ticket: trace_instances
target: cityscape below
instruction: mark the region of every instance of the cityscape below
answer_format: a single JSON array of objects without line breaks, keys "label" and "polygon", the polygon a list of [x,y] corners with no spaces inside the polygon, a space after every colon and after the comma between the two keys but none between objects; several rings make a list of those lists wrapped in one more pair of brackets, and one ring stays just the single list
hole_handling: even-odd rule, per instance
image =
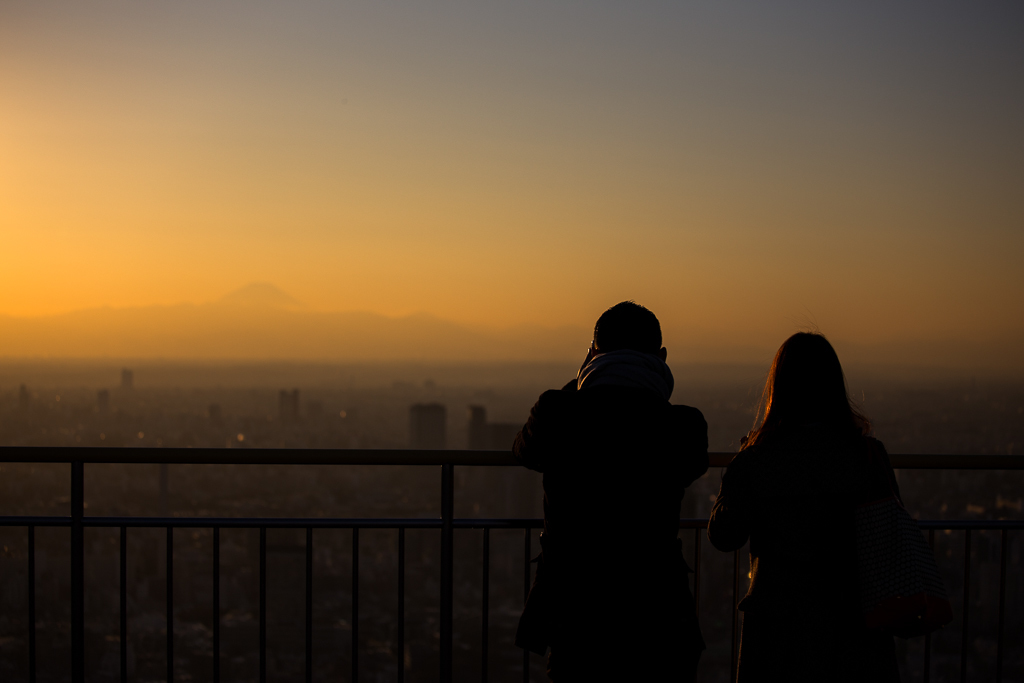
[{"label": "cityscape below", "polygon": [[[571,365],[369,365],[257,364],[241,365],[24,361],[0,364],[0,446],[436,449],[508,449],[540,392],[561,386],[575,374]],[[440,478],[434,468],[389,466],[91,465],[86,468],[86,515],[306,517],[438,517]],[[1024,445],[1024,385],[951,375],[907,376],[877,368],[853,368],[849,376],[850,393],[872,419],[874,431],[891,453],[1016,454]],[[897,472],[904,499],[913,516],[924,519],[1024,518],[1023,472],[905,470]],[[163,642],[165,541],[161,529],[132,529],[128,536],[130,679],[159,680],[165,670]],[[347,675],[350,660],[351,552],[350,531],[316,531],[314,566],[314,648],[318,680]],[[223,530],[221,539],[223,681],[250,680],[255,676],[258,534],[253,530]],[[752,422],[765,371],[764,367],[677,365],[674,401],[700,407],[709,423],[710,451],[735,451]],[[395,680],[395,532],[370,530],[360,535],[360,667],[366,680]],[[186,680],[210,680],[210,531],[181,529],[175,532],[176,671]],[[267,538],[269,675],[276,680],[291,680],[302,672],[303,534],[272,529]],[[438,555],[436,531],[424,530],[407,534],[405,681],[436,679]],[[490,553],[490,681],[522,680],[522,654],[511,642],[522,603],[522,532],[493,532]],[[118,680],[116,530],[88,529],[87,533],[88,659],[89,680]],[[38,681],[62,681],[61,654],[67,652],[67,531],[40,528],[36,533],[38,649],[55,655],[39,662]],[[542,517],[540,475],[516,467],[458,467],[455,482],[456,517]],[[0,675],[16,681],[26,674],[25,529],[0,528]],[[732,558],[704,546],[701,623],[709,648],[702,662],[700,681],[728,680]],[[479,628],[481,536],[475,530],[456,533],[455,675],[475,676]],[[0,464],[0,507],[5,515],[62,515],[68,512],[67,465]],[[991,670],[999,554],[996,531],[974,534],[971,668],[980,673]],[[1010,534],[1005,642],[1019,642],[1024,633],[1021,538]],[[957,680],[959,635],[952,626],[933,636],[932,681]],[[948,532],[936,535],[936,555],[953,594],[964,577],[962,537]],[[688,489],[680,515],[688,519],[708,516],[722,472],[715,467]],[[898,642],[905,681],[920,680],[921,638]],[[1004,681],[1024,674],[1024,654],[1011,647],[1004,663]],[[543,660],[531,658],[531,677],[543,680]],[[692,532],[683,531],[688,562],[693,560]],[[623,545],[623,539],[609,539],[608,553]]]}]

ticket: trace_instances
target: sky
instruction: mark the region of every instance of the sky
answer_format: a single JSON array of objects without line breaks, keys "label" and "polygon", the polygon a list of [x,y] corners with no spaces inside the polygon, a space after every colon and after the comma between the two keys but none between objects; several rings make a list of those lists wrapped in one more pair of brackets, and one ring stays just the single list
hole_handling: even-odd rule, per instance
[{"label": "sky", "polygon": [[394,317],[421,312],[476,329],[588,327],[609,304],[632,298],[658,313],[670,342],[689,349],[774,348],[794,329],[811,326],[857,348],[940,348],[937,357],[954,364],[963,352],[1021,365],[1024,335],[1024,7],[1018,2],[777,2],[252,2],[57,2],[0,0],[0,316],[39,317],[99,307],[124,308],[211,302],[251,282],[272,282],[311,311],[365,311]]}]

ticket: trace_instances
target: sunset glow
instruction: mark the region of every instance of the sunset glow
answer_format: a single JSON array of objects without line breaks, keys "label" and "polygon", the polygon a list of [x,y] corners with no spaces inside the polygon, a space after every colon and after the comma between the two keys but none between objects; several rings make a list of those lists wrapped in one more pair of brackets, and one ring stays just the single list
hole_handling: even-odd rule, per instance
[{"label": "sunset glow", "polygon": [[251,282],[271,282],[312,312],[365,311],[393,317],[422,312],[475,330],[588,328],[607,305],[632,297],[661,316],[668,340],[694,360],[730,360],[770,352],[791,330],[812,324],[869,360],[969,365],[978,360],[1008,368],[1024,368],[1024,191],[1024,13],[1016,3],[978,6],[648,3],[636,8],[611,3],[482,5],[471,3],[75,3],[4,2],[0,4],[0,322],[95,308],[210,303]]}]

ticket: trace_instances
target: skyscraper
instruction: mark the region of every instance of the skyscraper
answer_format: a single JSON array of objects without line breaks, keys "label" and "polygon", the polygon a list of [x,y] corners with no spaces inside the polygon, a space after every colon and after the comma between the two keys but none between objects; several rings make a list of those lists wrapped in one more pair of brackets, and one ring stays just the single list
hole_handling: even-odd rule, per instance
[{"label": "skyscraper", "polygon": [[475,405],[469,405],[468,437],[467,444],[469,449],[478,450],[510,450],[514,439],[521,426],[517,423],[492,423],[487,421],[487,412],[485,406]]},{"label": "skyscraper", "polygon": [[121,372],[121,389],[132,389],[134,381],[134,374],[131,369],[123,368]]},{"label": "skyscraper", "polygon": [[418,449],[446,449],[446,406],[436,403],[430,404],[415,404],[410,407],[410,447]]},{"label": "skyscraper", "polygon": [[468,409],[469,413],[467,447],[472,450],[481,450],[489,448],[487,429],[486,423],[487,419],[486,407],[478,405],[470,405]]},{"label": "skyscraper", "polygon": [[293,422],[298,421],[299,415],[299,391],[297,388],[290,391],[282,389],[279,393],[279,414],[281,422]]}]

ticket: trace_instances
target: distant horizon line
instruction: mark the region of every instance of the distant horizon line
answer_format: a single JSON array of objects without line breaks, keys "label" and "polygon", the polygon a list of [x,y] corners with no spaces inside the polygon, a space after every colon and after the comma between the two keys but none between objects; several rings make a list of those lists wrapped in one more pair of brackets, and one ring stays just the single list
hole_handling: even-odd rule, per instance
[{"label": "distant horizon line", "polygon": [[[60,356],[56,355],[20,356],[0,355],[0,367],[9,364],[36,364],[59,363],[90,365],[104,365],[126,367],[129,363],[158,366],[269,366],[342,367],[395,366],[422,366],[434,368],[459,368],[504,366],[551,367],[577,364],[577,359],[477,359],[455,360],[439,358],[354,359],[282,357],[248,358],[216,357],[124,356]],[[843,363],[844,369],[897,371],[915,374],[944,373],[966,376],[1000,375],[1024,377],[1024,369],[980,367],[975,368],[949,365],[929,364],[914,365],[892,361],[874,361],[852,360]],[[705,368],[768,369],[771,363],[739,360],[674,360],[670,358],[668,362],[669,367]]]},{"label": "distant horizon line", "polygon": [[538,322],[521,322],[504,325],[492,325],[449,318],[423,309],[419,309],[401,313],[390,313],[364,308],[337,309],[316,308],[301,304],[290,306],[251,303],[247,304],[218,299],[199,303],[189,302],[141,304],[124,306],[108,304],[98,305],[37,314],[23,314],[0,311],[0,319],[4,318],[25,321],[33,321],[77,314],[101,311],[115,311],[119,312],[152,309],[161,309],[213,307],[231,307],[249,310],[265,310],[283,313],[318,315],[366,315],[396,321],[417,318],[427,318],[441,322],[456,324],[472,330],[496,332],[518,329],[529,328],[548,330],[588,330],[589,326],[569,324],[551,325]]}]

